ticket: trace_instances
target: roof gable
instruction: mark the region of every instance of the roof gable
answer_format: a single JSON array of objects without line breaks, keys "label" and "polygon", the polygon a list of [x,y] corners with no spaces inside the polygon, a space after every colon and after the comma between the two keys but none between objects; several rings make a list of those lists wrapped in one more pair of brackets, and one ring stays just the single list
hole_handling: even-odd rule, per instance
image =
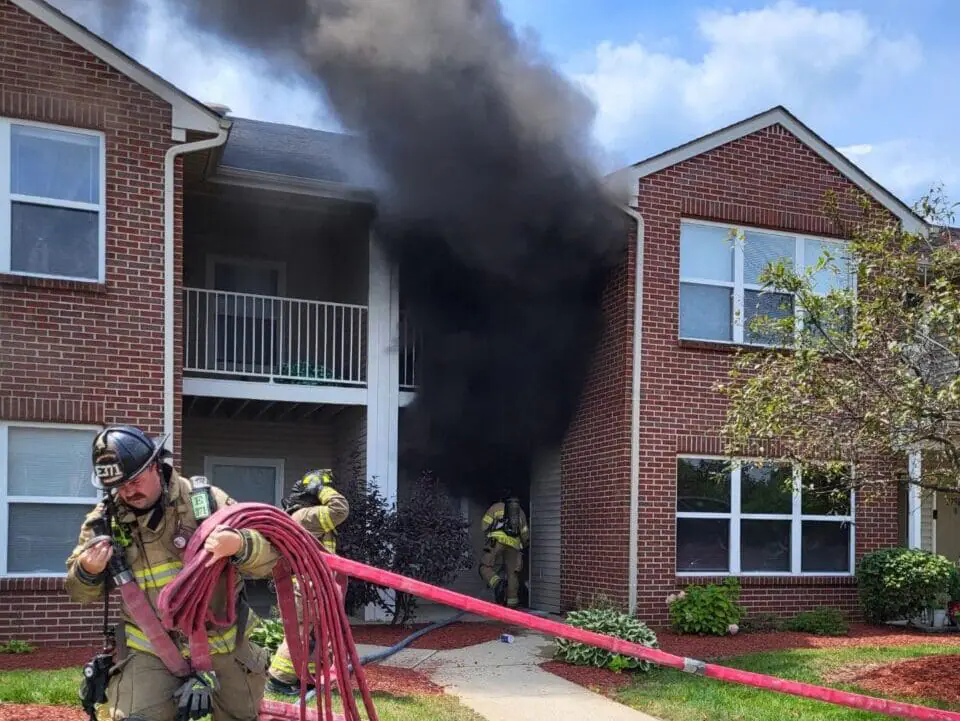
[{"label": "roof gable", "polygon": [[197,100],[191,97],[102,38],[43,0],[8,0],[13,4],[75,43],[171,105],[174,139],[182,140],[184,131],[193,131],[217,133],[224,121],[218,114]]},{"label": "roof gable", "polygon": [[777,124],[781,125],[806,146],[832,166],[842,175],[900,219],[905,230],[913,232],[925,232],[928,226],[903,202],[867,175],[841,153],[806,126],[782,106],[776,107],[614,172],[607,176],[607,181],[628,204],[634,199],[640,179],[736,140]]}]

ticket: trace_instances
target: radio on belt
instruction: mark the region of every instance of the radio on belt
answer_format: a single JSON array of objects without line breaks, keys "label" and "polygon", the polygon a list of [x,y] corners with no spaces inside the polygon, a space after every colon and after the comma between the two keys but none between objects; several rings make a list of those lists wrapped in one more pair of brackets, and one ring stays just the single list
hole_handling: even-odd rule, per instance
[{"label": "radio on belt", "polygon": [[205,476],[192,476],[190,479],[192,487],[190,495],[192,508],[196,519],[201,522],[213,514],[213,502],[210,484]]}]

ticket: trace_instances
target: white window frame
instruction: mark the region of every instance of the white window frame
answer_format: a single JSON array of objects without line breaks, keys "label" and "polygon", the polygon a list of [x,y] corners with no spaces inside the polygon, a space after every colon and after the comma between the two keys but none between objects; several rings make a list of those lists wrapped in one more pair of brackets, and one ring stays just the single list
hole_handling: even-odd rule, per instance
[{"label": "white window frame", "polygon": [[[792,509],[790,514],[741,514],[741,469],[744,464],[766,461],[759,458],[740,457],[733,459],[720,456],[693,454],[679,454],[676,458],[674,473],[677,474],[676,466],[681,459],[731,462],[730,477],[730,513],[677,511],[674,503],[675,527],[674,553],[676,558],[678,528],[677,519],[729,520],[730,541],[729,546],[728,570],[676,571],[676,577],[808,577],[847,578],[855,575],[856,527],[856,490],[850,489],[850,514],[845,516],[803,514],[801,500],[801,469],[794,464]],[[791,520],[791,571],[741,571],[740,523],[744,520]],[[822,522],[849,523],[850,530],[848,556],[849,571],[844,572],[802,571],[802,522]],[[851,464],[851,474],[855,472]],[[679,481],[675,474],[675,484]]]},{"label": "white window frame", "polygon": [[[103,131],[4,117],[0,117],[0,272],[12,275],[90,283],[104,283],[106,260],[106,192],[107,188],[106,135]],[[99,141],[99,203],[89,203],[11,193],[11,129],[12,125],[33,126],[63,132],[97,137]],[[22,202],[53,207],[98,212],[98,273],[96,278],[89,278],[22,271],[11,269],[12,237],[12,202]]]},{"label": "white window frame", "polygon": [[275,490],[274,494],[275,498],[274,505],[279,506],[284,494],[284,459],[280,458],[271,459],[229,456],[218,456],[204,455],[204,475],[210,483],[214,485],[213,470],[213,465],[230,465],[260,467],[272,467],[276,470]]},{"label": "white window frame", "polygon": [[[693,341],[727,345],[743,345],[753,347],[783,347],[778,344],[745,341],[745,291],[763,291],[763,285],[744,282],[744,254],[743,243],[734,239],[733,244],[734,281],[720,281],[711,279],[685,276],[680,273],[677,297],[678,319],[678,339],[686,341]],[[684,336],[680,330],[679,318],[680,296],[683,284],[727,288],[733,290],[732,323],[732,340]],[[813,234],[788,232],[747,225],[717,222],[685,217],[680,217],[680,234],[684,225],[701,226],[745,233],[752,232],[786,237],[794,239],[794,267],[799,274],[806,270],[805,240],[812,240],[843,249],[849,244],[847,240]],[[798,327],[802,327],[802,311],[794,302],[794,313]],[[851,273],[850,280],[852,290],[856,295],[857,281],[855,274]],[[682,245],[678,235],[678,246],[682,255]],[[771,289],[769,293],[789,294]],[[811,259],[812,267],[820,258]],[[682,258],[678,265],[682,268]]]},{"label": "white window frame", "polygon": [[[87,506],[91,511],[103,498],[103,491],[96,491],[96,495],[86,498],[51,496],[12,496],[8,495],[9,481],[8,475],[9,465],[9,429],[14,427],[44,429],[63,429],[90,432],[92,441],[95,434],[102,430],[102,426],[83,424],[46,423],[10,421],[0,421],[0,578],[66,578],[66,570],[59,573],[44,572],[22,573],[8,573],[9,514],[10,504],[79,505]],[[81,528],[70,529],[74,538],[79,537]]]}]

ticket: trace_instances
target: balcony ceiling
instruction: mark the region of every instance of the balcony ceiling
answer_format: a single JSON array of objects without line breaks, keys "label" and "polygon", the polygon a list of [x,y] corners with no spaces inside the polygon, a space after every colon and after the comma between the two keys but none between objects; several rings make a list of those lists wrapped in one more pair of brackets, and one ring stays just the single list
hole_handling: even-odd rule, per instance
[{"label": "balcony ceiling", "polygon": [[184,395],[183,400],[183,417],[188,418],[205,418],[243,421],[305,423],[321,425],[329,422],[348,406],[340,404],[259,400],[254,399],[222,398]]}]

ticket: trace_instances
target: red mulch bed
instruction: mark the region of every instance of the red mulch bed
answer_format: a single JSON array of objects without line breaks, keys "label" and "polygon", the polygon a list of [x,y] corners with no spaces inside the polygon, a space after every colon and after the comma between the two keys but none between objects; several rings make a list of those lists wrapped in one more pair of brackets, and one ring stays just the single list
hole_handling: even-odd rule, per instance
[{"label": "red mulch bed", "polygon": [[679,635],[669,630],[657,630],[657,636],[661,649],[672,654],[700,659],[715,659],[768,651],[808,648],[883,647],[929,644],[960,647],[960,634],[935,634],[901,628],[851,624],[848,635],[837,637],[818,636],[793,632],[768,632],[746,633],[724,637]]},{"label": "red mulch bed", "polygon": [[[510,630],[508,626],[501,624],[477,622],[462,622],[452,624],[430,632],[410,644],[407,648],[434,650],[447,650],[458,649],[497,640],[501,634]],[[429,625],[424,623],[401,628],[395,626],[375,624],[352,626],[354,641],[358,644],[366,644],[384,646],[392,646],[413,633]]]},{"label": "red mulch bed", "polygon": [[[99,650],[92,647],[69,647],[65,648],[51,647],[44,647],[27,654],[0,654],[0,671],[19,670],[25,669],[36,670],[51,670],[82,666]],[[0,714],[0,721],[4,721],[4,717]]]},{"label": "red mulch bed", "polygon": [[960,687],[956,683],[956,673],[960,663],[960,656],[934,656],[898,662],[871,669],[855,677],[854,682],[866,690],[883,694],[904,697],[918,697],[953,704],[960,704]]},{"label": "red mulch bed", "polygon": [[616,673],[610,670],[591,667],[570,665],[560,661],[549,661],[540,665],[543,669],[560,677],[596,692],[609,696],[619,689],[629,685],[633,677],[631,673]]},{"label": "red mulch bed", "polygon": [[408,669],[377,665],[364,667],[369,688],[373,692],[379,692],[399,696],[406,696],[413,695],[420,696],[429,695],[434,696],[443,694],[443,689],[429,680],[424,674]]},{"label": "red mulch bed", "polygon": [[86,721],[87,715],[80,709],[52,706],[21,705],[11,704],[0,704],[0,721]]}]

